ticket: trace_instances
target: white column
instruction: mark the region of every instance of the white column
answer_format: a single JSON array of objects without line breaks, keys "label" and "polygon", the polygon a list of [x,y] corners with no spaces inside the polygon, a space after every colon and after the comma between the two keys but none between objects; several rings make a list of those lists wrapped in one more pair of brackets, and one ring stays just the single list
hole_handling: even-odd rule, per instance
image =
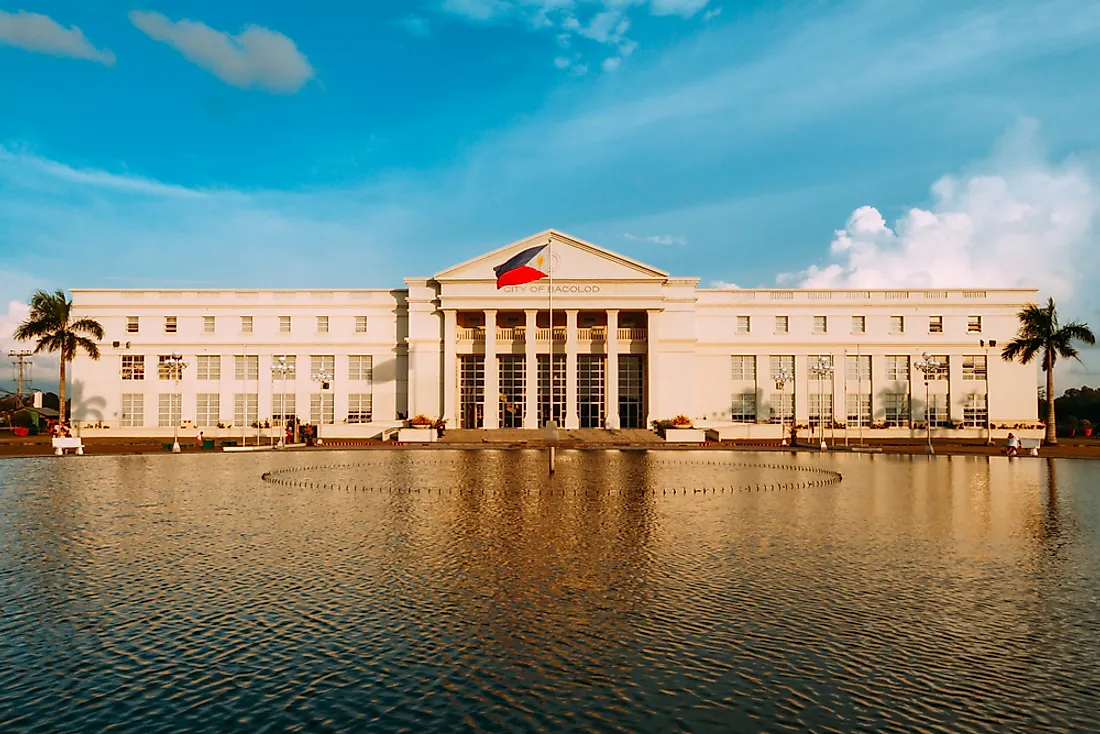
[{"label": "white column", "polygon": [[499,366],[497,358],[497,327],[496,310],[485,310],[485,354],[484,429],[497,429],[499,425]]},{"label": "white column", "polygon": [[444,314],[444,358],[442,367],[443,371],[443,417],[448,428],[459,428],[456,413],[457,383],[457,355],[456,351],[457,333],[457,312],[453,309],[445,309]]},{"label": "white column", "polygon": [[618,385],[619,381],[618,362],[618,310],[607,310],[606,351],[607,359],[605,376],[606,406],[606,426],[611,429],[618,429],[620,425],[618,411],[619,403],[618,396],[619,392]]},{"label": "white column", "polygon": [[538,378],[537,355],[537,310],[525,310],[525,409],[523,427],[527,429],[538,429],[538,411],[537,396]]},{"label": "white column", "polygon": [[566,316],[566,396],[565,429],[575,429],[579,427],[579,422],[577,408],[577,389],[578,375],[577,364],[578,344],[577,323],[578,309],[565,310]]},{"label": "white column", "polygon": [[647,310],[647,353],[646,357],[647,371],[647,427],[651,425],[653,421],[661,418],[659,399],[660,390],[659,361],[660,354],[658,321],[660,310]]}]

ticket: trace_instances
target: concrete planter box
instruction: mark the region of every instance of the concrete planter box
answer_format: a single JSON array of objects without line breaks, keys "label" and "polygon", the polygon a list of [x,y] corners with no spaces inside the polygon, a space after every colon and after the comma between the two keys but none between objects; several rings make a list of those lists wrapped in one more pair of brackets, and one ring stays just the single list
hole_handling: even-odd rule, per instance
[{"label": "concrete planter box", "polygon": [[401,428],[398,433],[397,441],[410,443],[427,442],[436,442],[438,439],[437,430],[433,428]]},{"label": "concrete planter box", "polygon": [[741,440],[773,440],[778,441],[782,440],[784,434],[783,429],[789,434],[790,426],[782,427],[778,424],[727,424],[704,427],[708,440],[717,442]]},{"label": "concrete planter box", "polygon": [[666,442],[675,443],[704,443],[706,440],[706,434],[703,428],[667,428],[664,432],[664,438]]}]

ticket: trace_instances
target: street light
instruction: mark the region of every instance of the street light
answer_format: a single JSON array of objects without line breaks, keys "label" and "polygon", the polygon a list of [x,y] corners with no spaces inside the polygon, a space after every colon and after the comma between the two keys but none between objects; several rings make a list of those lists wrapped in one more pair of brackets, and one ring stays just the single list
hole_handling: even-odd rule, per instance
[{"label": "street light", "polygon": [[[287,420],[286,381],[288,376],[293,377],[295,373],[295,365],[287,362],[287,357],[284,355],[276,357],[271,367],[272,381],[272,393],[274,397],[274,382],[277,375],[280,379],[282,384],[280,415],[283,424],[278,444],[282,448],[284,445],[285,429]],[[274,424],[274,410],[272,410],[272,421]],[[274,398],[272,401],[274,408]]]},{"label": "street light", "polygon": [[834,368],[831,356],[827,355],[820,355],[815,362],[810,363],[809,368],[809,373],[819,382],[819,409],[818,414],[819,422],[822,426],[820,434],[820,440],[821,450],[828,449],[825,439],[824,427],[822,423],[824,416],[824,405],[823,407],[825,393],[824,386],[824,382],[827,377],[831,378]]},{"label": "street light", "polygon": [[323,398],[325,393],[334,377],[333,373],[323,368],[311,374],[312,379],[320,383],[321,388],[320,399],[320,407],[317,427],[314,425],[314,431],[315,443],[318,445],[324,445],[319,435],[319,425],[323,424],[324,420],[324,402]]},{"label": "street light", "polygon": [[[175,392],[172,397],[172,402],[179,401],[177,404],[180,410],[180,415],[174,417],[173,423],[174,433],[174,438],[172,448],[172,453],[180,453],[181,449],[178,439],[178,433],[180,420],[182,416],[182,397],[179,392],[182,372],[188,365],[181,354],[173,354],[164,359],[163,363],[175,385]],[[169,408],[171,417],[173,407],[171,402]]]},{"label": "street light", "polygon": [[997,346],[996,340],[980,340],[980,346],[984,349],[985,355],[985,370],[986,402],[986,424],[987,440],[986,444],[990,446],[994,444],[991,434],[991,425],[990,418],[991,414],[990,405],[990,386],[988,373],[989,369],[989,349]]},{"label": "street light", "polygon": [[931,426],[929,392],[929,377],[930,373],[937,373],[943,365],[925,352],[914,364],[915,368],[922,372],[924,379],[924,383],[926,392],[925,413],[925,417],[927,436],[927,441],[926,452],[930,455],[935,453],[932,443],[931,434]]},{"label": "street light", "polygon": [[[780,367],[773,375],[777,392],[782,392],[786,383],[794,381],[794,373],[792,369],[784,367]],[[785,430],[784,419],[784,414],[780,411],[781,441],[781,446],[788,446],[788,442]]]}]

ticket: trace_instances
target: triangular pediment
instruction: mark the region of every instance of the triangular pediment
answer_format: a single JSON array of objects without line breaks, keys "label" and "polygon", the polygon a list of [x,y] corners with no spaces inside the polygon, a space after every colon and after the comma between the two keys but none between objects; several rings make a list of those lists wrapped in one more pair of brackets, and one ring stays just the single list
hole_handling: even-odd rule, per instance
[{"label": "triangular pediment", "polygon": [[555,279],[574,281],[583,280],[613,281],[663,280],[668,278],[668,274],[657,269],[595,245],[554,230],[549,230],[510,244],[438,273],[433,277],[437,281],[495,281],[494,268],[507,261],[510,257],[527,248],[550,243],[553,255],[553,271]]}]

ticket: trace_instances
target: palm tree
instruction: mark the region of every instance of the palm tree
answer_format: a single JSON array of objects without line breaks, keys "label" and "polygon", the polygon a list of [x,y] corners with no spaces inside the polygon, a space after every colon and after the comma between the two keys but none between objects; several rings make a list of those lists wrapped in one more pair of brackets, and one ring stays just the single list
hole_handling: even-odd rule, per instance
[{"label": "palm tree", "polygon": [[1016,336],[1003,349],[1001,355],[1005,361],[1019,360],[1023,364],[1029,364],[1037,354],[1042,353],[1042,369],[1046,374],[1046,386],[1045,395],[1047,406],[1046,431],[1046,442],[1051,445],[1057,444],[1055,416],[1054,366],[1058,358],[1079,360],[1078,351],[1073,345],[1074,340],[1091,345],[1095,344],[1095,336],[1085,323],[1072,322],[1060,326],[1054,301],[1049,297],[1047,304],[1041,307],[1035,304],[1028,304],[1018,314],[1020,325]]},{"label": "palm tree", "polygon": [[72,320],[72,303],[60,288],[51,294],[41,290],[34,293],[31,299],[29,317],[16,329],[15,338],[21,341],[37,339],[34,353],[49,352],[60,352],[59,412],[62,423],[66,420],[66,366],[82,348],[93,359],[99,359],[100,353],[96,342],[81,333],[88,334],[101,341],[105,331],[97,321],[87,318]]}]

